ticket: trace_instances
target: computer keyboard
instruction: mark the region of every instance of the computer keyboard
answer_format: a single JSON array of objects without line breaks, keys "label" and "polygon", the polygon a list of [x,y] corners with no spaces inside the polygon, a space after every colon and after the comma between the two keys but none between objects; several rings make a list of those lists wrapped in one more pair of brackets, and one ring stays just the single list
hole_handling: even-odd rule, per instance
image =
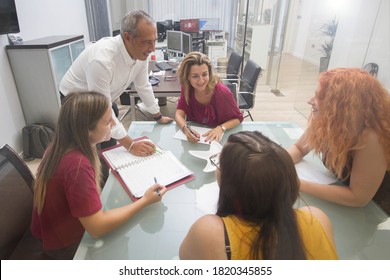
[{"label": "computer keyboard", "polygon": [[156,62],[155,66],[161,70],[167,71],[168,70],[172,70],[173,68],[168,62],[162,61],[160,62]]}]

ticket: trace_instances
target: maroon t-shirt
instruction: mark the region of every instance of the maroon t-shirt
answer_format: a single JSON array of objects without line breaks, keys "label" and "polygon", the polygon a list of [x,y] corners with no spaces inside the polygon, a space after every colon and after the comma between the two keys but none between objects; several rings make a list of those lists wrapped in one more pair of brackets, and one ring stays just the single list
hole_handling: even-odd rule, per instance
[{"label": "maroon t-shirt", "polygon": [[177,109],[181,109],[185,112],[188,121],[192,121],[212,127],[215,127],[229,120],[234,119],[239,119],[241,123],[243,120],[243,115],[239,109],[231,91],[221,82],[215,86],[213,95],[209,104],[207,105],[200,104],[195,98],[194,92],[193,88],[190,89],[189,96],[189,103],[187,106],[182,89],[181,94],[177,105]]},{"label": "maroon t-shirt", "polygon": [[94,170],[89,160],[79,150],[72,150],[63,156],[53,176],[48,183],[44,206],[41,214],[39,216],[36,208],[33,209],[31,232],[38,238],[42,240],[44,249],[48,250],[61,249],[79,242],[83,235],[84,229],[78,217],[85,217],[97,213],[102,207],[100,197],[96,187],[95,174]]}]

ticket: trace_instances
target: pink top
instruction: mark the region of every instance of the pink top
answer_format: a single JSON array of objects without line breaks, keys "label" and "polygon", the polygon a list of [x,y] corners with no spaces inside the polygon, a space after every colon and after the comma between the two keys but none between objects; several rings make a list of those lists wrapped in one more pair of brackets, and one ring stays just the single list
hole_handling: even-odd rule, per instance
[{"label": "pink top", "polygon": [[201,104],[195,99],[194,90],[191,86],[189,96],[189,103],[187,106],[182,87],[181,91],[181,95],[177,105],[177,109],[181,109],[185,112],[188,121],[192,121],[212,127],[215,127],[229,120],[234,119],[238,119],[241,123],[243,120],[243,115],[239,109],[231,91],[221,82],[220,82],[215,86],[213,95],[209,104],[205,105]]}]

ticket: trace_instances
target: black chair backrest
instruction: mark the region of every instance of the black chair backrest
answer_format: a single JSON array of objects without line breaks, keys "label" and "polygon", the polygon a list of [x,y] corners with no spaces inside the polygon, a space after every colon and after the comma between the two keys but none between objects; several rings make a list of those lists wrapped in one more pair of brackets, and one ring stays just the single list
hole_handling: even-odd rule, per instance
[{"label": "black chair backrest", "polygon": [[238,88],[237,83],[227,83],[225,84],[232,93],[235,100],[237,103],[238,97]]},{"label": "black chair backrest", "polygon": [[233,51],[230,55],[227,65],[227,68],[226,73],[229,75],[238,75],[242,61],[242,56],[241,56],[237,53]]},{"label": "black chair backrest", "polygon": [[241,76],[240,89],[240,91],[244,91],[253,92],[256,87],[257,81],[261,73],[261,67],[254,62],[255,61],[249,59],[246,64],[244,68],[243,72]]},{"label": "black chair backrest", "polygon": [[365,65],[363,69],[370,73],[372,76],[377,77],[378,72],[379,68],[378,64],[374,63],[369,63]]},{"label": "black chair backrest", "polygon": [[26,232],[30,228],[33,203],[33,189],[34,178],[28,167],[15,151],[7,145],[0,148],[0,228],[0,259],[8,259]]}]

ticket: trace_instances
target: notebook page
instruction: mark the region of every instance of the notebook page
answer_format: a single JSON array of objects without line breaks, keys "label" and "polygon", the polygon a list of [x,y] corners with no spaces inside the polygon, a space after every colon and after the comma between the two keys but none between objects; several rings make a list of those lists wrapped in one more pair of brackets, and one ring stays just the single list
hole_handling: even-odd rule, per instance
[{"label": "notebook page", "polygon": [[136,197],[142,197],[147,189],[154,184],[154,178],[156,178],[159,184],[166,186],[186,177],[193,173],[188,169],[169,151],[164,151],[153,157],[145,158],[146,159],[130,166],[119,169],[118,172],[131,193]]},{"label": "notebook page", "polygon": [[127,151],[123,146],[118,146],[118,147],[103,152],[103,154],[110,163],[112,167],[116,170],[130,163],[137,161],[143,157],[136,156]]},{"label": "notebook page", "polygon": [[[129,152],[122,146],[118,146],[114,148],[107,150],[102,153],[106,159],[110,163],[114,170],[116,170],[128,165],[131,164],[147,159],[147,158],[155,156],[155,153],[150,156],[146,157],[138,156],[134,155]],[[152,142],[151,140],[147,139],[143,139],[138,141],[148,141]]]}]

